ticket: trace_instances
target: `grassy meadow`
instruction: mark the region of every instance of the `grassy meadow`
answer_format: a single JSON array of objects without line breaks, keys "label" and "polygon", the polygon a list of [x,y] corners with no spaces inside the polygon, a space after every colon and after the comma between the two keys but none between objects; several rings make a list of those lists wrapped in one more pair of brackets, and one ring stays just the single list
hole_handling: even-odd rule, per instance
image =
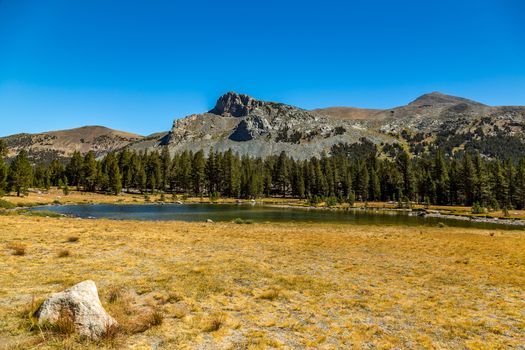
[{"label": "grassy meadow", "polygon": [[[422,227],[283,224],[253,224],[115,221],[0,215],[0,349],[97,349],[101,348],[152,349],[391,349],[396,348],[433,349],[486,349],[523,348],[525,337],[525,238],[521,232]],[[96,281],[103,306],[120,322],[121,330],[97,342],[86,342],[63,330],[39,330],[32,326],[28,315],[44,297],[86,279]]]}]

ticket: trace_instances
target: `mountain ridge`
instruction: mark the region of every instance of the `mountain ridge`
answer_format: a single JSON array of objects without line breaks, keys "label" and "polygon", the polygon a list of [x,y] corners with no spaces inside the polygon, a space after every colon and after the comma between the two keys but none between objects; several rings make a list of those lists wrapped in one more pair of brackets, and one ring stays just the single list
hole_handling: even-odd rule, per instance
[{"label": "mountain ridge", "polygon": [[58,130],[36,133],[22,133],[1,137],[0,138],[6,142],[9,151],[8,158],[15,156],[22,149],[28,151],[30,158],[34,161],[48,161],[54,158],[67,158],[71,156],[73,152],[78,151],[84,154],[90,151],[94,151],[97,157],[106,155],[109,152],[118,150],[133,142],[143,139],[144,137],[140,135],[112,129],[98,125],[92,125],[62,130]]},{"label": "mountain ridge", "polygon": [[35,159],[43,158],[47,152],[65,158],[75,149],[83,153],[92,150],[100,156],[125,147],[138,151],[151,151],[167,147],[172,154],[186,150],[223,151],[231,149],[235,152],[252,156],[265,156],[277,154],[284,151],[294,158],[304,159],[330,152],[341,145],[368,142],[378,145],[381,151],[395,149],[406,149],[415,155],[438,148],[449,154],[462,150],[477,150],[489,157],[502,156],[502,142],[511,142],[515,151],[525,153],[525,106],[490,106],[470,99],[434,92],[422,95],[405,105],[386,109],[372,109],[349,107],[331,107],[308,110],[282,103],[259,100],[250,96],[230,91],[219,97],[214,107],[207,112],[192,115],[174,120],[170,131],[144,136],[94,126],[35,134],[20,134],[3,137],[11,145],[15,145],[11,153],[27,148]]}]

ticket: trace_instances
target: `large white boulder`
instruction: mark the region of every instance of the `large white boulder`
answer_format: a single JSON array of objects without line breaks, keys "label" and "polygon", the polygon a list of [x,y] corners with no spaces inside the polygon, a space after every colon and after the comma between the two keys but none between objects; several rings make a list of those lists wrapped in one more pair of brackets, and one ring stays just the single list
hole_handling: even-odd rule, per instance
[{"label": "large white boulder", "polygon": [[96,339],[102,336],[111,328],[117,326],[117,322],[105,311],[101,304],[96,285],[92,280],[86,280],[62,292],[56,293],[47,298],[34,315],[37,321],[40,326],[51,325],[56,325],[61,322],[64,323],[64,318],[69,318],[65,321],[71,322],[74,326],[74,330],[82,336],[92,339]]}]

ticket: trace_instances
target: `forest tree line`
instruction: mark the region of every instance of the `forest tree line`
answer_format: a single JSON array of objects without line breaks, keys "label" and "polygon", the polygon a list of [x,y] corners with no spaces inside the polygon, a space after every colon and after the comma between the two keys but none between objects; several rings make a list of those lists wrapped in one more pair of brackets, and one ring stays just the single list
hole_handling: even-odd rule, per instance
[{"label": "forest tree line", "polygon": [[479,155],[465,153],[459,157],[446,157],[438,150],[435,154],[412,157],[404,151],[399,152],[393,157],[379,157],[377,151],[370,150],[359,153],[338,152],[305,160],[296,160],[284,154],[262,158],[241,156],[231,151],[221,152],[209,151],[208,156],[202,151],[195,152],[187,151],[171,156],[166,147],[160,152],[134,152],[127,150],[111,153],[99,160],[92,151],[83,156],[77,151],[65,164],[56,159],[48,164],[31,164],[26,151],[21,151],[9,164],[3,160],[7,151],[5,145],[0,143],[0,192],[15,192],[19,195],[26,193],[29,188],[48,189],[54,185],[67,189],[71,187],[86,192],[100,192],[117,195],[123,191],[127,192],[184,194],[190,196],[201,196],[243,198],[251,199],[274,196],[304,198],[314,203],[328,200],[332,202],[379,201],[416,202],[443,205],[474,205],[486,208],[525,208],[525,158],[517,162],[486,159]]}]

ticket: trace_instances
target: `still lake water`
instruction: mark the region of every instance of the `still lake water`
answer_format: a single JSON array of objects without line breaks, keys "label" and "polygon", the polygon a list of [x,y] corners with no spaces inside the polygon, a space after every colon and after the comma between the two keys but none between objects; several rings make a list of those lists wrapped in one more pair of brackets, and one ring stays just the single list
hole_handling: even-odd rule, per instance
[{"label": "still lake water", "polygon": [[383,225],[428,226],[435,226],[441,223],[454,227],[468,227],[490,229],[522,229],[524,228],[510,225],[505,225],[439,218],[428,218],[410,215],[404,212],[384,211],[351,210],[347,211],[273,207],[266,205],[236,204],[166,204],[162,205],[156,204],[132,205],[95,204],[91,205],[67,205],[39,207],[31,209],[50,211],[82,218],[103,218],[121,220],[167,221],[171,220],[184,221],[205,221],[209,219],[216,221],[231,221],[237,218],[259,222],[295,222],[355,224]]}]

